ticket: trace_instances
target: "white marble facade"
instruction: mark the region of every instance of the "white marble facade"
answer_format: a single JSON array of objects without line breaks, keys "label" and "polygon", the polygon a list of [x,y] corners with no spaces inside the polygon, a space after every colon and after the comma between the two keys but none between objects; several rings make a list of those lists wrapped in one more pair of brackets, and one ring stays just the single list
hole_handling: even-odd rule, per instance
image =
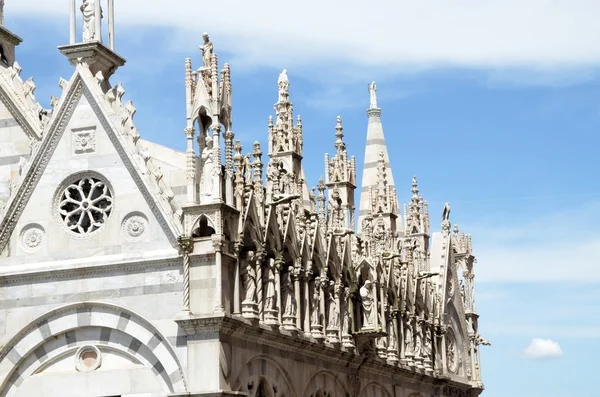
[{"label": "white marble facade", "polygon": [[[184,154],[142,139],[134,123],[134,103],[123,103],[124,86],[110,82],[111,73],[125,61],[115,53],[100,42],[101,23],[93,20],[99,1],[82,4],[88,14],[85,41],[77,44],[72,23],[71,44],[59,48],[75,67],[71,78],[60,79],[51,109],[43,109],[35,99],[33,79],[22,80],[20,67],[13,55],[0,69],[0,397],[216,396],[285,397],[381,397],[478,396],[482,390],[478,348],[489,343],[478,334],[471,239],[450,224],[448,205],[440,213],[442,232],[430,233],[429,210],[414,179],[410,204],[400,213],[374,86],[369,84],[371,104],[368,110],[367,144],[359,211],[355,215],[356,161],[347,151],[340,117],[332,131],[333,156],[325,155],[325,177],[311,190],[302,168],[303,128],[301,117],[294,118],[286,70],[277,81],[276,115],[268,120],[269,146],[265,154],[257,142],[246,155],[232,130],[231,82],[228,63],[220,70],[207,33],[201,49],[202,68],[193,72],[191,59],[185,60],[187,117],[184,133],[189,147]],[[4,54],[13,54],[21,39],[0,26],[0,44]],[[112,36],[112,1],[107,2]]]}]

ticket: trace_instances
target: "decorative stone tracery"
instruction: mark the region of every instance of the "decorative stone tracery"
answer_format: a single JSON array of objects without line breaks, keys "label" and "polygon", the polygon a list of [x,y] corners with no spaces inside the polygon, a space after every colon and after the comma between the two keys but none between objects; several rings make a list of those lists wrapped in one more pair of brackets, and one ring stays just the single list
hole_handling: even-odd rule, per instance
[{"label": "decorative stone tracery", "polygon": [[58,220],[62,223],[63,229],[72,235],[79,237],[85,237],[95,233],[102,229],[113,211],[114,200],[112,191],[110,187],[103,177],[96,173],[86,173],[82,174],[76,174],[68,178],[58,189],[55,201],[56,206],[55,210],[58,216]]}]

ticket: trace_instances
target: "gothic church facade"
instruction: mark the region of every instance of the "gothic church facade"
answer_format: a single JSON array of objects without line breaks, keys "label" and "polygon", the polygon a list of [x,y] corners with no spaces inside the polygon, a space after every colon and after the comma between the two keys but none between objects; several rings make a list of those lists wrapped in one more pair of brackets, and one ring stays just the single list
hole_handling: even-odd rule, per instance
[{"label": "gothic church facade", "polygon": [[474,296],[474,259],[470,238],[450,223],[450,206],[435,210],[434,222],[441,222],[441,232],[430,232],[429,208],[413,178],[411,202],[400,211],[373,82],[369,87],[367,143],[357,210],[357,163],[346,146],[340,117],[330,135],[334,155],[325,155],[324,177],[312,188],[303,171],[303,124],[293,113],[287,73],[284,69],[272,91],[279,93],[274,116],[268,118],[268,148],[256,144],[246,152],[234,137],[230,69],[225,63],[221,70],[210,38],[205,34],[200,68],[195,70],[190,59],[185,60],[186,121],[181,120],[188,146],[185,154],[142,139],[134,123],[135,107],[131,101],[123,103],[124,87],[109,80],[126,61],[114,52],[114,0],[107,0],[108,44],[102,44],[100,0],[85,0],[81,6],[84,25],[81,43],[77,41],[75,0],[71,0],[71,43],[59,48],[73,66],[73,75],[60,80],[49,110],[37,103],[34,79],[23,80],[16,49],[21,39],[0,25],[0,397],[219,396],[281,397],[476,397],[482,392],[480,346],[490,344],[479,335]]}]

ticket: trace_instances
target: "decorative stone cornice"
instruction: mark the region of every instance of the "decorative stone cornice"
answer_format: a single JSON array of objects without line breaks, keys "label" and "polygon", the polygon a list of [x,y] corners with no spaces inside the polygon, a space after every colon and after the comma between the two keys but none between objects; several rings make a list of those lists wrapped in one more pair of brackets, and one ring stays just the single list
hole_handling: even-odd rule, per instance
[{"label": "decorative stone cornice", "polygon": [[[187,341],[192,340],[194,336],[210,335],[221,340],[224,334],[251,343],[272,347],[286,352],[308,356],[315,359],[347,367],[350,372],[363,371],[400,380],[406,380],[435,387],[449,387],[448,391],[453,393],[473,390],[472,386],[451,380],[448,377],[419,373],[408,367],[391,365],[376,357],[360,355],[350,351],[337,349],[327,343],[317,344],[313,339],[306,336],[263,324],[257,325],[249,320],[239,317],[224,313],[219,315],[193,315],[178,317],[175,321],[191,338]],[[381,335],[380,331],[366,334]],[[466,396],[475,397],[478,393]]]}]

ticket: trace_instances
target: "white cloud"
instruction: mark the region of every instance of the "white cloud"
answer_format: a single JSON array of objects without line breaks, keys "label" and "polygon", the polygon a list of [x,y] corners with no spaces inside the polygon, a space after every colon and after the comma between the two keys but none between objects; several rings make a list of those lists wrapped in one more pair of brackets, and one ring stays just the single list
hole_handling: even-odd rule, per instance
[{"label": "white cloud", "polygon": [[524,351],[524,357],[531,359],[546,359],[562,357],[563,356],[563,352],[560,346],[557,342],[547,339],[534,338],[531,343]]},{"label": "white cloud", "polygon": [[[596,0],[504,0],[455,1],[439,0],[347,0],[342,4],[336,0],[309,0],[284,6],[280,1],[266,0],[255,2],[236,0],[205,2],[194,0],[174,0],[167,4],[161,1],[129,0],[116,2],[117,44],[122,36],[141,26],[151,28],[164,27],[171,38],[172,50],[196,51],[203,31],[210,32],[217,52],[229,52],[238,64],[295,68],[314,71],[331,63],[343,62],[348,70],[352,66],[398,72],[404,69],[415,70],[439,66],[453,66],[492,69],[512,69],[542,70],[551,75],[556,71],[564,76],[564,70],[594,67],[600,64],[600,48],[597,44],[600,28],[596,18],[600,13],[600,3]],[[11,28],[11,15],[46,19],[52,15],[64,22],[65,37],[68,29],[68,2],[61,0],[21,0],[6,2],[6,25]]]}]

